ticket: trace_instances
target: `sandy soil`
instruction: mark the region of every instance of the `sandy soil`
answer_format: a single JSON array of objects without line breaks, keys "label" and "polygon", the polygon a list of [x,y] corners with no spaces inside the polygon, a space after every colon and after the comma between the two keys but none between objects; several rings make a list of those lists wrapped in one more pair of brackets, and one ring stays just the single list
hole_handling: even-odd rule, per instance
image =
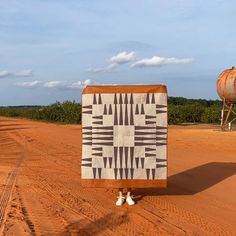
[{"label": "sandy soil", "polygon": [[81,129],[80,125],[59,125],[5,118],[0,118],[0,190],[1,194],[0,203],[0,234],[7,235],[157,235],[236,235],[236,132],[220,132],[217,127],[209,126],[187,126],[183,127],[173,126],[169,128],[169,184],[167,189],[140,189],[134,190],[137,204],[131,207],[125,205],[121,207],[115,207],[116,189],[96,189],[82,188],[80,184],[80,163],[81,141],[80,137]]}]

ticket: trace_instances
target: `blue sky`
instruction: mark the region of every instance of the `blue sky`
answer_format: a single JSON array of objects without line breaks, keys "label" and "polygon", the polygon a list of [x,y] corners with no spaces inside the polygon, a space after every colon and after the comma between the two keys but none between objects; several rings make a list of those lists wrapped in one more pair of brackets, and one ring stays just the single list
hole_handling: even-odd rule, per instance
[{"label": "blue sky", "polygon": [[236,1],[224,0],[205,1],[199,0],[178,0],[172,1],[148,0],[144,1],[124,0],[119,1],[105,0],[82,0],[0,0],[0,105],[47,104],[57,101],[72,100],[79,101],[83,86],[89,84],[167,84],[170,96],[182,96],[190,98],[201,98],[214,99],[218,98],[215,87],[215,83],[218,75],[222,70],[234,66],[236,59],[236,33],[235,28],[236,16],[235,12],[236,6]]}]

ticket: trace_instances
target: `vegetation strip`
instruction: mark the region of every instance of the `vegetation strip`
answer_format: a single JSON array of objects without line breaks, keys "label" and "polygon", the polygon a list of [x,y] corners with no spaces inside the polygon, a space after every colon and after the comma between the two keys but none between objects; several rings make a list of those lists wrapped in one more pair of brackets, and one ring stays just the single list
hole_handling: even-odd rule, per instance
[{"label": "vegetation strip", "polygon": [[[220,123],[220,114],[222,107],[222,102],[218,100],[194,99],[189,99],[181,97],[168,97],[168,120],[169,124],[196,123]],[[59,102],[46,106],[16,106],[0,107],[0,116],[12,117],[19,118],[25,118],[29,119],[63,123],[74,124],[81,124],[81,105],[73,101],[66,101],[61,103]]]}]

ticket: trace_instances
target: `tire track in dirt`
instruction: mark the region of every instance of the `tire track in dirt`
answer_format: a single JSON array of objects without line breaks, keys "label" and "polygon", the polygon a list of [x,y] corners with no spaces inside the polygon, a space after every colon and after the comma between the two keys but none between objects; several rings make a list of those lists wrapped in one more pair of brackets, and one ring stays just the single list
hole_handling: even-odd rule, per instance
[{"label": "tire track in dirt", "polygon": [[[31,231],[32,236],[33,235],[56,235],[58,232],[51,219],[47,215],[47,211],[38,200],[36,196],[29,195],[25,195],[22,193],[22,189],[19,185],[18,189],[18,193],[20,197],[20,202],[22,207],[22,211],[26,219],[26,222]],[[15,132],[11,132],[9,136],[19,145],[23,145],[22,140],[24,140],[24,155],[22,159],[21,157],[20,163],[22,163],[22,161],[27,159],[31,159],[31,156],[27,156],[29,155],[28,146],[29,148],[29,143],[25,136],[20,134],[18,131],[13,131]],[[28,209],[27,203],[33,201],[33,206],[34,210],[32,211]],[[21,165],[21,173],[20,176],[24,170],[23,171],[24,166],[22,167]],[[14,134],[18,134],[16,139]],[[33,188],[31,187],[33,186],[29,185],[29,189]],[[17,172],[20,166],[19,164]],[[44,230],[42,230],[42,225]],[[32,194],[32,190],[30,193]],[[29,197],[29,199],[26,198]]]},{"label": "tire track in dirt", "polygon": [[6,181],[5,186],[2,193],[0,200],[0,232],[2,232],[4,228],[5,217],[8,204],[12,191],[15,182],[17,171],[17,167],[9,173]]},{"label": "tire track in dirt", "polygon": [[205,218],[204,217],[188,211],[184,209],[179,207],[165,199],[166,200],[164,200],[160,198],[148,197],[147,200],[143,201],[142,205],[144,209],[153,212],[155,208],[156,209],[162,209],[160,213],[164,213],[162,217],[165,217],[166,213],[168,213],[170,222],[172,220],[178,220],[179,224],[181,225],[187,223],[193,225],[197,230],[201,229],[202,232],[209,235],[209,234],[214,235],[234,235],[234,233],[226,230],[222,227],[219,226]]},{"label": "tire track in dirt", "polygon": [[25,221],[29,228],[32,236],[35,236],[36,234],[36,232],[34,224],[32,222],[31,218],[29,216],[27,208],[26,208],[20,193],[19,189],[17,187],[17,193],[20,205],[22,210],[22,214],[24,215]]},{"label": "tire track in dirt", "polygon": [[[45,221],[46,212],[39,204],[35,204],[34,207],[34,212],[35,213],[31,213],[31,217],[37,230],[38,233],[39,231],[42,235],[44,234],[48,234],[58,233],[59,231],[57,226],[56,228],[50,227],[45,227],[45,224],[42,224],[42,222],[50,222],[50,218],[46,217]],[[29,185],[31,190],[34,190],[35,193],[37,193],[33,199],[37,199],[38,194],[40,189],[42,190],[40,194],[45,194],[46,187],[47,181],[41,182],[37,180],[36,183],[39,182],[37,188],[33,188],[32,184]],[[83,211],[86,212],[87,218],[91,220],[92,219],[96,216],[96,212],[100,212],[98,211],[94,211],[94,208],[91,208],[92,212],[91,213],[87,207],[87,209]],[[30,148],[35,152],[36,151],[42,158],[43,154],[48,156],[48,154],[34,148]],[[70,198],[70,193],[67,193],[66,198],[69,202],[71,200],[72,196],[72,194]],[[71,211],[72,210],[78,214],[79,215],[81,215],[81,209],[78,213],[73,209],[75,208],[69,207]],[[83,202],[80,202],[76,201],[76,205],[78,206],[82,206]],[[62,206],[66,207],[68,208],[68,205],[66,205],[61,201]],[[32,201],[32,199],[33,198],[25,200],[28,202]],[[55,200],[56,199],[51,196],[49,197],[53,200]],[[40,226],[41,225],[43,225],[43,232]],[[53,189],[56,189],[57,185],[53,186],[56,187]],[[30,156],[32,157],[32,152]],[[32,178],[32,173],[31,175],[31,180]],[[43,186],[43,189],[40,188]],[[36,212],[38,213],[36,215],[35,212]],[[75,198],[76,200],[79,198]],[[40,221],[39,225],[38,221]],[[36,177],[39,178],[39,176]]]},{"label": "tire track in dirt", "polygon": [[35,234],[34,226],[28,216],[27,211],[22,202],[22,200],[18,190],[18,185],[16,179],[16,183],[13,189],[11,200],[9,203],[8,211],[6,220],[4,226],[4,230],[2,234],[3,235],[16,235],[16,233],[12,233],[17,231],[17,235],[23,235],[27,236],[31,235],[34,236]]},{"label": "tire track in dirt", "polygon": [[[35,192],[37,196],[43,196],[43,198],[50,198],[52,202],[53,202],[63,209],[63,213],[68,210],[70,214],[74,212],[75,218],[75,219],[80,220],[85,219],[88,220],[86,221],[91,223],[102,217],[102,215],[106,214],[103,209],[95,207],[90,206],[90,204],[86,202],[82,199],[80,197],[76,197],[72,195],[67,191],[66,191],[60,186],[61,191],[58,191],[58,186],[50,187],[47,181],[43,181],[39,180],[39,176],[37,176],[38,180],[34,182],[33,189],[31,184],[31,189]],[[66,224],[57,224],[57,230],[56,228],[57,233],[61,232],[67,226],[71,223],[67,218],[66,220]],[[54,222],[56,220],[54,215]],[[50,210],[46,211],[50,213]],[[46,231],[43,232],[46,233]],[[111,231],[110,234],[111,236]]]},{"label": "tire track in dirt", "polygon": [[[4,230],[4,224],[6,220],[6,216],[8,208],[8,204],[11,198],[12,192],[16,182],[16,178],[21,164],[25,157],[22,153],[22,146],[18,143],[14,142],[16,141],[10,137],[5,132],[1,135],[0,140],[0,144],[6,148],[11,150],[12,148],[14,151],[14,153],[17,153],[19,157],[15,164],[13,168],[8,174],[1,196],[0,201],[0,232],[1,234]],[[1,151],[1,155],[8,155],[6,154],[10,152],[8,150],[7,153],[2,150]]]},{"label": "tire track in dirt", "polygon": [[[22,199],[22,195],[20,186],[18,189],[19,201],[22,208],[22,212],[25,217],[26,221],[26,223],[31,231],[31,235],[51,235],[55,235],[56,232],[53,227],[51,227],[51,220],[47,218],[48,219],[44,220],[45,217],[41,217],[39,222],[37,222],[37,215],[42,216],[40,215],[47,216],[47,212],[43,209],[40,209],[41,206],[37,207],[39,205],[37,201],[34,202],[35,206],[35,214],[29,214],[29,212],[25,204],[25,199]],[[16,177],[18,172],[19,172],[20,166],[22,170],[22,166],[21,165],[24,160],[29,158],[30,159],[31,158],[27,156],[28,149],[27,151],[28,145],[28,144],[25,136],[22,135],[16,131],[12,132],[9,134],[8,132],[8,145],[12,146],[19,147],[24,150],[22,155],[21,153],[21,158],[18,160],[16,165],[12,171],[9,176],[9,179],[6,186],[8,186],[5,192],[3,192],[3,199],[9,198],[8,199],[8,201],[4,201],[6,208],[8,202],[10,198],[11,193],[16,181]],[[46,234],[43,233],[45,232],[41,232],[40,226],[39,227],[37,226],[43,223],[44,228],[46,228]],[[31,196],[29,197],[32,199],[38,199]],[[17,135],[18,138],[15,138],[14,134],[18,134]],[[4,224],[2,224],[3,228],[4,230]],[[48,229],[47,225],[50,225]],[[34,217],[35,215],[36,213],[36,217]],[[31,186],[28,187],[31,188]],[[19,140],[20,137],[20,142]],[[6,216],[6,211],[5,214]]]}]

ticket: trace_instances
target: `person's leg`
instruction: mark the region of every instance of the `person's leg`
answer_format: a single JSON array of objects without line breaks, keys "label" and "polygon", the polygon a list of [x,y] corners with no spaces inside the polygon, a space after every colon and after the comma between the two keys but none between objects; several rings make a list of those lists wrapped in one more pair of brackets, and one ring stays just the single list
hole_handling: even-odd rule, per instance
[{"label": "person's leg", "polygon": [[127,197],[130,197],[131,195],[131,188],[127,188]]},{"label": "person's leg", "polygon": [[119,188],[119,194],[117,198],[119,199],[117,201],[116,204],[118,206],[124,205],[123,204],[125,200],[125,197],[123,197],[123,189],[121,188]]},{"label": "person's leg", "polygon": [[134,205],[135,203],[136,202],[132,199],[131,194],[131,188],[129,188],[127,189],[127,193],[126,202],[130,205]]},{"label": "person's leg", "polygon": [[123,189],[121,188],[119,188],[119,196],[122,197],[123,195]]}]

